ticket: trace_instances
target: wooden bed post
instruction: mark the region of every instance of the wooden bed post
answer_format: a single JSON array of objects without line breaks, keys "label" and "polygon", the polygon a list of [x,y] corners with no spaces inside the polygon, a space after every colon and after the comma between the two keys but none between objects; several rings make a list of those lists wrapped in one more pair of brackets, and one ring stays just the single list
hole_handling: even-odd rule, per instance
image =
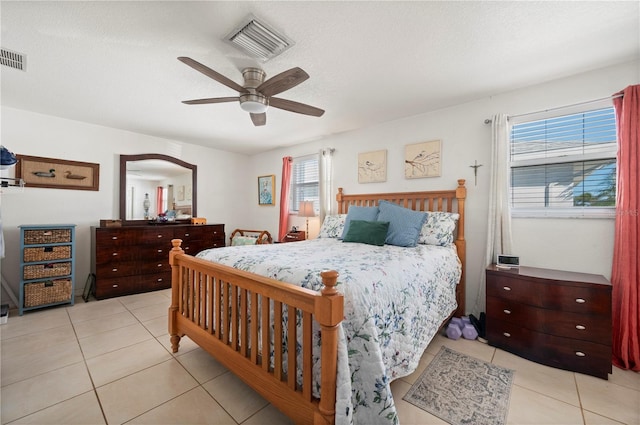
[{"label": "wooden bed post", "polygon": [[337,361],[338,327],[344,316],[343,310],[344,298],[335,288],[339,273],[334,270],[320,272],[324,286],[321,292],[321,297],[316,298],[316,320],[320,323],[322,340],[321,351],[321,395],[318,409],[320,414],[313,421],[317,424],[333,424],[335,420],[336,387],[337,375]]},{"label": "wooden bed post", "polygon": [[172,349],[173,354],[174,353],[178,352],[179,344],[181,337],[177,331],[177,317],[178,313],[179,291],[180,274],[179,267],[175,262],[174,258],[176,254],[183,254],[184,252],[181,248],[182,239],[172,239],[172,244],[173,246],[169,254],[169,263],[172,269],[172,280],[171,303],[169,309],[168,316],[169,320],[168,327]]},{"label": "wooden bed post", "polygon": [[456,288],[458,303],[458,307],[453,315],[460,317],[465,315],[466,279],[465,273],[466,267],[466,242],[464,233],[465,225],[465,204],[466,194],[465,179],[458,179],[458,186],[456,189],[456,197],[458,205],[459,218],[457,236],[455,243],[462,266],[462,274],[459,283]]},{"label": "wooden bed post", "polygon": [[342,214],[347,212],[345,210],[344,212],[343,203],[343,188],[339,187],[341,188],[338,188],[338,194],[337,192],[336,197],[338,208],[338,214]]}]

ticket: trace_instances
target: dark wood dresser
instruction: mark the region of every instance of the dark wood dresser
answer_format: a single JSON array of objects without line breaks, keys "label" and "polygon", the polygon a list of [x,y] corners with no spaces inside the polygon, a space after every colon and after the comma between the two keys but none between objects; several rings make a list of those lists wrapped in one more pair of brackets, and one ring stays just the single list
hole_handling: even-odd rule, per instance
[{"label": "dark wood dresser", "polygon": [[95,277],[93,296],[99,299],[169,288],[171,284],[171,269],[168,262],[172,239],[183,239],[182,248],[187,254],[194,255],[205,249],[225,246],[224,224],[194,225],[171,224],[163,225],[108,227],[92,227],[92,243],[91,270]]},{"label": "dark wood dresser", "polygon": [[611,344],[612,310],[611,285],[603,276],[530,267],[521,267],[504,270],[492,265],[486,269],[486,334],[489,344],[527,359],[550,366],[607,379],[612,369],[612,351]]}]

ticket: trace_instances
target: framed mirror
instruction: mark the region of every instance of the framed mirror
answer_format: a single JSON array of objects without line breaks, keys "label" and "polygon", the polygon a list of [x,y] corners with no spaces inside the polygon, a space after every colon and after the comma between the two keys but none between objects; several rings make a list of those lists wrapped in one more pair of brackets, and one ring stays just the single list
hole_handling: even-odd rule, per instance
[{"label": "framed mirror", "polygon": [[123,225],[158,223],[189,223],[192,217],[197,217],[197,166],[169,156],[160,154],[139,154],[137,155],[120,155],[120,217]]}]

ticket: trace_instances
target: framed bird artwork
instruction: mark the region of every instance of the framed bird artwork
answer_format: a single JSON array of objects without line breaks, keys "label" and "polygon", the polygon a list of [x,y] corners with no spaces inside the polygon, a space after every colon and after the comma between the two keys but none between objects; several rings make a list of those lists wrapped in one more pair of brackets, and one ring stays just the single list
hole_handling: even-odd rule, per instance
[{"label": "framed bird artwork", "polygon": [[385,182],[387,174],[387,150],[379,150],[370,152],[362,153],[358,154],[358,183],[366,183]]},{"label": "framed bird artwork", "polygon": [[27,187],[32,187],[99,191],[99,164],[51,158],[22,155],[17,154],[16,176],[23,179]]},{"label": "framed bird artwork", "polygon": [[405,178],[410,179],[441,176],[441,140],[429,141],[405,146]]}]

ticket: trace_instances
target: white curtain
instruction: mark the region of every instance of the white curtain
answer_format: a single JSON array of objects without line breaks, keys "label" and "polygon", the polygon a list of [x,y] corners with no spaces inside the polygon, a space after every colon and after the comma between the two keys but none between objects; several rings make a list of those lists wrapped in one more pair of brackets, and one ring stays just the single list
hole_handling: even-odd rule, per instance
[{"label": "white curtain", "polygon": [[509,198],[510,172],[509,166],[510,156],[510,127],[507,114],[496,114],[492,119],[491,178],[489,192],[489,199],[487,229],[487,241],[484,262],[481,272],[478,294],[474,308],[474,314],[484,310],[486,293],[485,292],[485,267],[495,262],[497,254],[512,254],[512,240],[511,217]]},{"label": "white curtain", "polygon": [[335,212],[333,197],[333,180],[332,159],[335,149],[331,148],[324,148],[320,150],[319,167],[319,175],[320,179],[319,190],[319,223],[322,224],[326,215],[334,214]]}]

